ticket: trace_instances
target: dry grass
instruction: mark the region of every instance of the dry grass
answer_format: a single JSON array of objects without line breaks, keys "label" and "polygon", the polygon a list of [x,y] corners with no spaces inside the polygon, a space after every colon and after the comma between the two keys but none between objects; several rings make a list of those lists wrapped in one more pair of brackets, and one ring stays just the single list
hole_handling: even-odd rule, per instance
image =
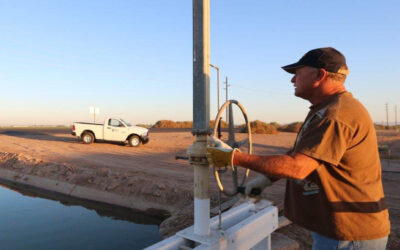
[{"label": "dry grass", "polygon": [[59,125],[53,126],[49,125],[46,125],[42,126],[0,126],[0,130],[70,130],[72,126]]},{"label": "dry grass", "polygon": [[[228,128],[228,123],[226,123],[226,122],[221,120],[221,128]],[[210,122],[210,128],[214,128],[215,121],[213,120],[211,121]]]},{"label": "dry grass", "polygon": [[[280,131],[285,132],[291,132],[298,133],[301,127],[302,123],[300,122],[296,122],[288,124],[282,125],[275,122],[267,123],[263,122],[259,120],[254,121],[250,122],[251,132],[258,134],[276,134]],[[189,121],[181,121],[163,120],[159,120],[151,127],[156,128],[193,128],[193,122]],[[237,126],[240,132],[247,132],[247,127],[243,124],[244,125]],[[228,124],[224,121],[221,121],[221,128],[228,128]],[[215,121],[211,120],[209,127],[213,129]]]},{"label": "dry grass", "polygon": [[137,126],[149,129],[150,128],[154,126],[151,124],[137,124],[134,126]]},{"label": "dry grass", "polygon": [[280,126],[278,129],[279,131],[286,132],[293,132],[298,133],[302,125],[302,122],[296,122],[292,123]]},{"label": "dry grass", "polygon": [[[268,124],[264,122],[257,120],[250,122],[250,125],[251,133],[262,134],[277,134],[278,132],[278,127],[276,123],[272,123]],[[247,128],[245,125],[241,125],[240,132],[245,133],[247,133]]]},{"label": "dry grass", "polygon": [[[192,128],[193,126],[193,122],[189,121],[177,121],[177,122],[169,120],[161,120],[159,121],[158,121],[151,127],[156,128]],[[221,127],[224,128],[228,128],[228,124],[226,122],[222,121],[221,122]],[[210,125],[209,123],[210,128],[213,128],[215,123],[214,121],[210,121]]]},{"label": "dry grass", "polygon": [[375,129],[378,130],[400,130],[400,125],[395,126],[391,126],[391,125],[387,127],[386,125],[376,124],[374,124]]},{"label": "dry grass", "polygon": [[193,123],[189,121],[176,122],[171,120],[159,120],[161,121],[157,121],[153,126],[153,128],[192,128]]}]

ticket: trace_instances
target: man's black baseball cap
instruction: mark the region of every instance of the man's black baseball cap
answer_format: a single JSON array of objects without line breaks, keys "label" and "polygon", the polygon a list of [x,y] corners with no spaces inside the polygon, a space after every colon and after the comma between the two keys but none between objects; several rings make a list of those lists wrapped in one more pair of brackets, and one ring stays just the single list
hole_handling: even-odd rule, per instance
[{"label": "man's black baseball cap", "polygon": [[294,74],[296,73],[296,69],[300,67],[307,66],[318,68],[322,68],[330,72],[334,73],[338,73],[346,75],[349,73],[344,55],[337,50],[331,47],[324,48],[320,48],[314,49],[306,53],[298,62],[281,67],[289,73]]}]

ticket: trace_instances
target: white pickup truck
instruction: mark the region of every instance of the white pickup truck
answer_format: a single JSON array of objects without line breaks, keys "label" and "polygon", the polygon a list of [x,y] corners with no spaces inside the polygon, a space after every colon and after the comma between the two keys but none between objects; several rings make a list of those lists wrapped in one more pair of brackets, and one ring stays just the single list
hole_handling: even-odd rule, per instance
[{"label": "white pickup truck", "polygon": [[141,142],[143,145],[149,141],[148,133],[148,129],[142,127],[134,126],[127,122],[122,119],[111,118],[107,118],[103,124],[90,123],[78,122],[74,122],[72,128],[72,135],[79,137],[84,144],[89,144],[97,140],[111,141],[118,142],[128,142],[130,146],[135,147],[139,146]]}]

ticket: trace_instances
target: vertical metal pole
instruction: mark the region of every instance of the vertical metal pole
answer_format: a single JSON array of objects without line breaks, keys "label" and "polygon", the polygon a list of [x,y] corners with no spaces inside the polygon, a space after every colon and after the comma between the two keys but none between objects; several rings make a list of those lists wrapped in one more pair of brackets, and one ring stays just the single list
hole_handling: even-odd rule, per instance
[{"label": "vertical metal pole", "polygon": [[218,103],[218,107],[217,112],[219,111],[220,105],[220,75],[219,68],[217,68],[217,91],[218,99],[217,97],[218,102],[216,103]]},{"label": "vertical metal pole", "polygon": [[205,157],[207,142],[207,137],[209,133],[209,122],[210,108],[209,104],[210,94],[209,88],[210,82],[209,53],[210,49],[209,24],[209,11],[210,7],[209,0],[193,0],[193,128],[192,132],[196,138],[194,144],[187,150],[190,157],[190,161],[194,168],[194,233],[203,236],[209,235],[210,231],[210,206],[209,183],[209,167]]},{"label": "vertical metal pole", "polygon": [[216,66],[212,64],[209,65],[217,70],[217,103],[218,107],[217,108],[217,112],[219,111],[220,105],[220,76],[219,67]]},{"label": "vertical metal pole", "polygon": [[233,146],[235,142],[235,130],[234,125],[233,110],[232,108],[233,106],[231,102],[228,107],[229,109],[227,113],[229,113],[229,130],[228,141],[228,145]]},{"label": "vertical metal pole", "polygon": [[[226,81],[225,82],[226,86],[225,90],[226,88],[226,103],[228,100],[228,77],[226,77]],[[226,112],[226,122],[228,122],[228,119],[229,107],[228,107],[225,112]]]},{"label": "vertical metal pole", "polygon": [[388,120],[389,122],[388,111],[388,103],[385,104],[386,112],[386,129],[389,129],[389,125]]}]

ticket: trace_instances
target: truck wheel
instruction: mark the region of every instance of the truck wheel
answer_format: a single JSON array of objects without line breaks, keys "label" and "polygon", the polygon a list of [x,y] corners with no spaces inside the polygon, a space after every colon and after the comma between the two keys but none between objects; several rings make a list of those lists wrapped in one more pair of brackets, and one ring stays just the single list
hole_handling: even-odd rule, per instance
[{"label": "truck wheel", "polygon": [[129,139],[129,145],[133,147],[138,147],[140,144],[140,138],[136,135],[132,135]]},{"label": "truck wheel", "polygon": [[89,144],[93,143],[94,139],[94,135],[92,133],[88,132],[84,132],[82,135],[82,142],[85,144]]}]

